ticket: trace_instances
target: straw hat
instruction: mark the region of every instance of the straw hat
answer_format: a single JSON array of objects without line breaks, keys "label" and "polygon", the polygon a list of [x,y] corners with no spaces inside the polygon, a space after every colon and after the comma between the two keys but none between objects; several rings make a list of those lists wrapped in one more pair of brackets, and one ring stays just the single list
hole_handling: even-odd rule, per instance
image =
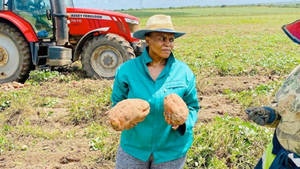
[{"label": "straw hat", "polygon": [[145,39],[145,35],[148,33],[153,32],[162,32],[173,33],[175,37],[176,38],[177,38],[185,34],[184,32],[179,32],[175,31],[171,20],[171,16],[163,15],[152,15],[147,21],[145,29],[137,30],[139,31],[134,32],[133,37],[140,39]]}]

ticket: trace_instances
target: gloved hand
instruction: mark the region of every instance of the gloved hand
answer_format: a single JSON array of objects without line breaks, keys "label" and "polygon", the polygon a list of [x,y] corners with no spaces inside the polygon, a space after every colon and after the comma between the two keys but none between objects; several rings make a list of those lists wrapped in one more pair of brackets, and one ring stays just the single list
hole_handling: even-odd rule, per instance
[{"label": "gloved hand", "polygon": [[178,126],[184,124],[187,118],[189,113],[189,108],[188,110],[187,106],[180,96],[179,96],[176,94],[170,94],[164,98],[164,115],[165,119],[168,124],[173,126],[173,129],[177,129]]},{"label": "gloved hand", "polygon": [[112,109],[107,112],[110,123],[113,128],[118,131],[123,131],[121,130],[127,129],[127,130],[133,127],[138,123],[144,120],[147,115],[149,114],[150,110],[150,106],[148,102],[144,100],[140,99],[128,99],[121,101],[115,105]]},{"label": "gloved hand", "polygon": [[249,120],[253,120],[256,123],[260,125],[263,125],[270,124],[275,121],[276,117],[276,115],[275,110],[269,107],[252,107],[248,108],[244,111],[247,113],[248,117]]}]

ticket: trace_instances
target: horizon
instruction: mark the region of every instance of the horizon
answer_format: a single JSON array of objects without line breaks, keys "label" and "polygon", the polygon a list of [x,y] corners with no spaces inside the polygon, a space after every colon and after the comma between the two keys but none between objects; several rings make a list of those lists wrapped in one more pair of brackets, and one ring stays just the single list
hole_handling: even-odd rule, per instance
[{"label": "horizon", "polygon": [[138,9],[159,8],[182,7],[197,6],[202,7],[217,6],[221,6],[225,5],[228,6],[243,5],[274,4],[287,4],[291,3],[291,4],[295,3],[300,2],[300,0],[293,1],[291,0],[251,0],[253,1],[245,0],[233,0],[229,1],[225,0],[185,0],[144,0],[104,0],[100,2],[101,1],[95,0],[91,0],[90,3],[86,3],[86,1],[80,0],[74,0],[74,3],[75,7],[96,9],[115,10]]}]

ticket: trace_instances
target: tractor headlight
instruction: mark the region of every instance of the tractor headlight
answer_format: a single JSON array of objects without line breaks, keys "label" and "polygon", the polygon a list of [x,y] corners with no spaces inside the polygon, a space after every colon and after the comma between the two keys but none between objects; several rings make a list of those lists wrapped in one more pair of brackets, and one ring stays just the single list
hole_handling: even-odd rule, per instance
[{"label": "tractor headlight", "polygon": [[129,27],[130,31],[130,32],[134,32],[138,30],[139,28],[139,21],[130,19],[129,18],[125,18],[125,20],[127,23]]},{"label": "tractor headlight", "polygon": [[125,20],[127,23],[134,24],[138,25],[139,23],[139,21],[127,18],[125,18]]}]

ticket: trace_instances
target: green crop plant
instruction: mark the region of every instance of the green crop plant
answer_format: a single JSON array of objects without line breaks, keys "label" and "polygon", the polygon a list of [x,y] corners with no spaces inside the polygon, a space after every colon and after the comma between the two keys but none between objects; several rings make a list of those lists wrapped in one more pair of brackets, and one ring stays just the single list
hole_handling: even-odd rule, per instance
[{"label": "green crop plant", "polygon": [[188,152],[187,162],[185,168],[218,169],[233,168],[240,169],[253,168],[255,164],[261,155],[266,145],[268,144],[272,137],[273,130],[264,127],[260,127],[255,124],[241,120],[238,118],[233,118],[229,116],[222,117],[218,117],[212,122],[208,124],[202,123],[197,124],[194,130],[194,134],[195,136],[192,148]]}]

